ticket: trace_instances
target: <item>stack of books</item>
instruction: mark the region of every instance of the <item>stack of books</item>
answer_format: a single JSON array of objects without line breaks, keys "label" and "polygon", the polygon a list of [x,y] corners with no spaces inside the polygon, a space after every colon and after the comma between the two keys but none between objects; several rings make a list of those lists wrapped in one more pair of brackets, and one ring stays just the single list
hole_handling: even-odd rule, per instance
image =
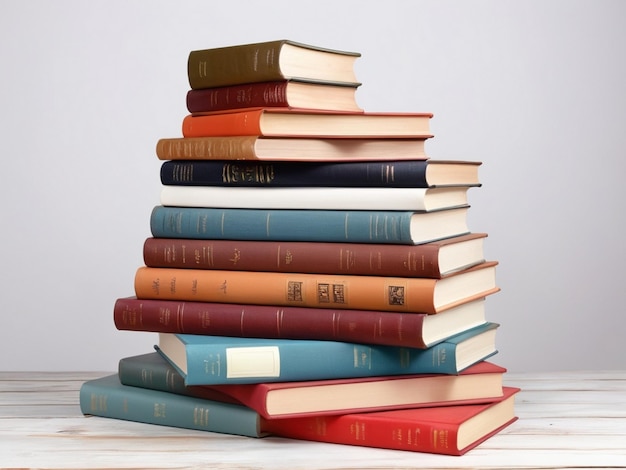
[{"label": "stack of books", "polygon": [[156,351],[120,359],[118,374],[86,382],[81,389],[81,408],[84,414],[255,437],[273,435],[305,440],[454,455],[462,455],[515,420],[514,401],[518,388],[502,386],[505,369],[490,360],[497,351],[495,338],[498,324],[486,318],[486,298],[499,291],[495,278],[496,262],[484,260],[485,234],[468,230],[468,190],[480,186],[477,161],[429,160],[424,147],[430,137],[430,113],[367,113],[357,105],[354,63],[360,54],[280,41],[194,51],[189,54],[187,106],[190,113],[182,121],[182,137],[162,138],[155,149],[161,165],[162,199],[150,216],[151,237],[144,241],[144,266],[137,268],[133,297],[118,298],[114,307],[114,325],[120,330],[157,332]]}]

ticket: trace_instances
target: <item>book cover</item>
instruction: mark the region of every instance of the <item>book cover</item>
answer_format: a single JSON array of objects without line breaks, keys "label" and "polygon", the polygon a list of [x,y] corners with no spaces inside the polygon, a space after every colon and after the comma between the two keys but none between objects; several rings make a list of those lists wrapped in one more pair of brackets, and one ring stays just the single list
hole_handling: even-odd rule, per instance
[{"label": "book cover", "polygon": [[344,83],[355,86],[359,85],[355,74],[354,65],[361,53],[325,48],[314,45],[305,44],[290,40],[282,39],[271,41],[212,48],[191,51],[188,56],[187,71],[190,88],[195,89],[295,78]]},{"label": "book cover", "polygon": [[[184,145],[181,140],[191,147],[191,142],[204,141],[212,142],[211,138],[201,138],[186,140],[182,139],[169,139],[167,144],[174,144],[173,140],[178,144],[179,151],[166,153],[170,156],[177,158],[162,162],[160,170],[160,179],[162,184],[169,185],[286,187],[365,187],[369,188],[382,187],[405,187],[418,188],[456,186],[481,186],[478,171],[482,163],[474,161],[431,160],[345,161],[323,162],[301,161],[255,161],[209,160],[210,154],[206,152],[204,160],[186,160],[181,157],[195,155],[191,150],[183,151]],[[391,156],[399,154],[397,149],[390,149],[387,154]],[[408,144],[412,141],[402,142]]]},{"label": "book cover", "polygon": [[210,208],[176,207],[158,205],[154,207],[150,215],[150,229],[153,237],[165,238],[216,239],[247,240],[340,242],[356,243],[419,244],[469,233],[467,207],[427,212],[399,211],[352,211],[330,210]]},{"label": "book cover", "polygon": [[350,187],[240,187],[214,186],[163,185],[161,189],[160,203],[164,206],[265,209],[297,209],[338,210],[429,211],[468,206],[468,187],[411,188],[379,187],[372,188]]},{"label": "book cover", "polygon": [[434,314],[476,299],[496,293],[499,289],[496,283],[496,261],[488,261],[438,279],[402,277],[341,275],[247,271],[141,267],[137,269],[134,282],[135,296],[141,299],[154,299],[273,305],[427,313]]},{"label": "book cover", "polygon": [[83,414],[144,423],[254,437],[262,437],[266,434],[261,429],[261,417],[250,408],[235,404],[198,398],[125,385],[121,383],[117,373],[88,381],[82,384],[79,395],[80,409]]},{"label": "book cover", "polygon": [[431,113],[387,112],[349,112],[276,108],[250,108],[243,110],[226,110],[222,112],[190,114],[182,119],[182,137],[237,136],[304,137],[333,138],[426,138],[432,136],[430,128]]},{"label": "book cover", "polygon": [[186,385],[211,385],[235,383],[279,382],[412,374],[457,374],[473,364],[496,354],[495,334],[499,325],[495,323],[487,323],[447,339],[427,349],[408,348],[330,341],[249,338],[159,333],[159,341],[155,348],[183,375]]},{"label": "book cover", "polygon": [[351,138],[347,139],[327,138],[304,138],[245,136],[220,136],[218,137],[173,137],[158,139],[156,147],[156,157],[161,160],[187,160],[198,161],[207,160],[234,161],[295,162],[300,163],[329,162],[345,162],[419,160],[426,160],[425,142],[429,137],[395,139],[387,138]]},{"label": "book cover", "polygon": [[425,407],[489,402],[502,396],[502,379],[505,369],[490,362],[479,362],[457,375],[434,375],[422,374],[365,378],[248,384],[205,386],[185,386],[183,376],[156,352],[123,358],[119,362],[119,378],[123,384],[209,399],[228,400],[250,407],[266,419],[271,419],[314,415],[380,411],[390,409]]},{"label": "book cover", "polygon": [[270,420],[266,421],[266,428],[270,433],[289,438],[359,446],[459,456],[465,454],[515,421],[515,399],[520,388],[504,387],[504,393],[501,398],[490,403],[374,412],[370,413],[353,413],[337,416],[321,416]]},{"label": "book cover", "polygon": [[485,298],[478,299],[433,315],[421,313],[403,313],[379,311],[326,309],[301,307],[275,306],[140,299],[135,297],[117,298],[113,310],[114,324],[118,330],[258,338],[303,339],[352,342],[425,349],[452,336],[486,323]]},{"label": "book cover", "polygon": [[233,270],[250,271],[301,272],[309,273],[365,275],[403,277],[441,278],[452,273],[485,262],[484,243],[487,233],[472,233],[418,245],[315,242],[285,242],[242,240],[209,240],[149,237],[143,243],[143,260],[146,266],[155,267]]}]

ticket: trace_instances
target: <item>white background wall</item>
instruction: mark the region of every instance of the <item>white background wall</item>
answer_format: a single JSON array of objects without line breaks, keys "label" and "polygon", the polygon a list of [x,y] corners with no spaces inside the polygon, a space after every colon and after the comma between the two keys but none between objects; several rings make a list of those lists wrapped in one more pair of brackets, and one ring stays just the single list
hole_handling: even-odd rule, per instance
[{"label": "white background wall", "polygon": [[626,331],[624,281],[624,177],[626,106],[626,3],[618,1],[326,1],[305,2],[289,1],[4,1],[0,1],[1,225],[1,283],[0,370],[114,370],[120,357],[151,351],[154,334],[116,331],[111,312],[115,298],[131,295],[134,272],[142,263],[141,248],[149,232],[149,212],[158,201],[160,184],[154,146],[160,137],[179,136],[187,88],[186,63],[189,50],[284,38],[317,45],[361,52],[356,71],[363,84],[357,95],[360,105],[370,111],[432,111],[435,137],[428,145],[430,157],[481,160],[483,187],[471,192],[471,230],[488,232],[487,256],[500,261],[498,278],[502,291],[487,301],[489,319],[500,322],[497,361],[512,371],[626,368],[623,336]]}]

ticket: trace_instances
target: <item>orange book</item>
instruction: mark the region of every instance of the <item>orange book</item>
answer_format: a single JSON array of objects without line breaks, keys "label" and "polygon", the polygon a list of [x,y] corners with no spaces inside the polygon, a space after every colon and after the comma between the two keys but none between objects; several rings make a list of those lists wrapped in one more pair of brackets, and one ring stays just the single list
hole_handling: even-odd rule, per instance
[{"label": "orange book", "polygon": [[283,108],[250,108],[243,110],[234,110],[185,116],[182,123],[182,137],[238,136],[310,137],[331,138],[423,138],[431,136],[430,121],[432,113],[388,113],[338,112],[315,110],[299,110]]},{"label": "orange book", "polygon": [[441,279],[374,276],[218,270],[141,267],[136,271],[134,286],[136,298],[270,305],[284,305],[297,306],[429,313],[433,314],[491,294],[499,291],[495,279],[496,261],[489,261],[449,275]]}]

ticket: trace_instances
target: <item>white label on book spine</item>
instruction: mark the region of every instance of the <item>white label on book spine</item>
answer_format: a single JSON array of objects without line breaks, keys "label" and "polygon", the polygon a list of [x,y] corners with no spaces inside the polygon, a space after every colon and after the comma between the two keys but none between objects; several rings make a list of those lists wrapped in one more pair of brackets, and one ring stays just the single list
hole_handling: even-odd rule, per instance
[{"label": "white label on book spine", "polygon": [[227,378],[267,377],[280,377],[280,359],[279,348],[275,346],[268,346],[265,347],[226,348],[227,370]]}]

